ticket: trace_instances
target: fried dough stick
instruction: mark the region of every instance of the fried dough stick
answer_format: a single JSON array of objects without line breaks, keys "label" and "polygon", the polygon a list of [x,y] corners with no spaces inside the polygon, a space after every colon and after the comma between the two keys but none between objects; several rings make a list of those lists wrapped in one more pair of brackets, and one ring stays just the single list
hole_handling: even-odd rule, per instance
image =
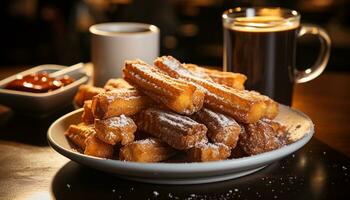
[{"label": "fried dough stick", "polygon": [[94,119],[92,111],[92,100],[87,100],[84,102],[83,111],[84,109],[82,116],[82,121],[86,124],[90,124],[94,123]]},{"label": "fried dough stick", "polygon": [[70,125],[68,129],[66,130],[65,134],[68,139],[69,137],[69,140],[82,150],[85,150],[86,145],[85,140],[91,135],[95,134],[95,130],[94,130],[93,126],[84,124],[85,123],[81,123],[77,125]]},{"label": "fried dough stick", "polygon": [[138,89],[151,98],[155,101],[163,104],[172,110],[176,112],[181,114],[190,115],[197,111],[201,109],[203,104],[204,98],[204,91],[200,89],[193,84],[187,82],[187,81],[175,79],[169,76],[164,74],[154,67],[147,64],[141,61],[127,61],[123,70],[124,75],[124,79],[133,85]]},{"label": "fried dough stick", "polygon": [[206,108],[202,108],[201,110],[193,115],[193,118],[197,121],[204,124],[208,129],[207,135],[211,142],[216,143],[222,143],[231,148],[235,148],[241,132],[241,126],[232,118],[223,114],[214,112],[211,110]]},{"label": "fried dough stick", "polygon": [[206,80],[193,76],[191,76],[189,72],[183,72],[186,70],[178,60],[170,56],[164,56],[156,59],[154,64],[161,70],[173,77],[189,81],[201,86],[206,90],[206,94],[204,103],[206,107],[218,112],[226,114],[232,117],[239,122],[248,123],[254,123],[258,121],[262,118],[266,118],[273,119],[278,113],[278,104],[268,97],[253,91],[240,90],[224,86],[214,82]]},{"label": "fried dough stick", "polygon": [[[244,84],[247,79],[248,78],[244,75],[239,73],[227,72],[220,71],[211,69],[207,69],[194,64],[183,64],[184,67],[190,71],[200,75],[203,76],[202,74],[205,74],[209,76],[213,81],[222,85],[226,85],[226,86],[242,90],[244,89]],[[197,76],[197,77],[201,78],[198,76]]]},{"label": "fried dough stick", "polygon": [[117,116],[106,119],[105,120],[95,119],[94,125],[96,132],[96,136],[101,140],[106,143],[113,145],[115,145],[120,142],[122,144],[120,145],[125,145],[133,141],[135,137],[134,134],[135,133],[137,129],[136,125],[132,119],[123,115],[119,115],[121,116]]},{"label": "fried dough stick", "polygon": [[177,114],[170,111],[163,110],[156,108],[149,108],[142,111],[135,117],[135,121],[139,130],[144,131],[166,143],[175,149],[182,150],[191,148],[198,144],[207,142],[206,133],[207,129],[204,124],[200,124],[188,117]]},{"label": "fried dough stick", "polygon": [[107,92],[108,91],[115,89],[123,88],[132,89],[133,87],[127,82],[123,79],[122,78],[119,78],[115,79],[109,79],[105,85],[104,84],[104,88]]},{"label": "fried dough stick", "polygon": [[100,119],[104,119],[115,116],[119,116],[123,114],[127,116],[133,115],[143,109],[146,105],[150,103],[150,99],[145,96],[135,89],[119,88],[121,89],[115,89],[111,91],[101,93],[93,97],[92,104],[92,110],[94,117]]},{"label": "fried dough stick", "polygon": [[69,140],[73,142],[79,148],[84,151],[84,154],[103,158],[112,158],[114,149],[112,145],[105,143],[98,139],[95,135],[96,133],[94,128],[90,125],[88,125],[81,123],[82,124],[74,125],[70,125],[68,129],[65,133]]},{"label": "fried dough stick", "polygon": [[93,96],[94,96],[105,91],[103,88],[96,87],[88,85],[81,85],[78,90],[74,98],[74,101],[77,106],[81,107],[83,106],[85,101],[87,100],[91,100]]},{"label": "fried dough stick", "polygon": [[207,143],[208,144],[203,144],[197,145],[186,152],[186,156],[187,156],[186,160],[190,162],[199,162],[214,161],[223,160],[229,157],[231,153],[231,151],[229,147],[223,144],[219,143],[215,144]]},{"label": "fried dough stick", "polygon": [[120,160],[132,161],[139,162],[158,162],[166,160],[175,154],[176,151],[168,145],[158,139],[154,138],[149,138],[147,139],[135,141],[129,144],[128,144],[120,149],[119,156]]},{"label": "fried dough stick", "polygon": [[238,146],[240,150],[244,152],[245,155],[254,155],[273,150],[277,149],[286,144],[284,140],[281,140],[281,135],[286,133],[283,128],[279,123],[269,120],[264,119],[252,124],[244,124],[244,130],[242,133],[238,142]]},{"label": "fried dough stick", "polygon": [[265,119],[263,119],[261,120],[267,123],[271,126],[274,131],[275,135],[279,140],[281,144],[281,145],[285,145],[291,142],[288,137],[288,133],[287,128],[278,122],[273,120]]},{"label": "fried dough stick", "polygon": [[84,153],[86,155],[88,155],[103,158],[112,158],[113,156],[114,150],[114,146],[106,143],[98,139],[96,135],[95,134],[90,136],[86,139],[86,147]]}]

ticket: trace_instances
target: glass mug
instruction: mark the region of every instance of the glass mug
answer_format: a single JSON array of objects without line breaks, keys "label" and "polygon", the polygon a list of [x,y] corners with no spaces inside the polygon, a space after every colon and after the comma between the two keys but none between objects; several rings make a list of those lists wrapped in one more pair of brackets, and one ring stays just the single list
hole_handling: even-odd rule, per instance
[{"label": "glass mug", "polygon": [[[281,8],[234,8],[224,12],[222,16],[224,32],[224,70],[241,73],[245,74],[248,78],[246,84],[247,89],[254,90],[269,96],[279,102],[287,105],[291,105],[293,89],[293,84],[306,82],[315,78],[323,72],[329,59],[331,42],[327,33],[321,28],[314,25],[300,24],[300,15],[297,11]],[[309,34],[317,36],[321,43],[321,47],[319,55],[314,65],[307,69],[302,71],[298,70],[295,65],[297,39],[305,34]]]}]

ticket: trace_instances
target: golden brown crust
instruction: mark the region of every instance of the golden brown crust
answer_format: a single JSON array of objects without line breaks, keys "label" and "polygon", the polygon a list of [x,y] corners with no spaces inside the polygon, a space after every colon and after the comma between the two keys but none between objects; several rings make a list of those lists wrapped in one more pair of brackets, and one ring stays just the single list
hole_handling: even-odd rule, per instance
[{"label": "golden brown crust", "polygon": [[96,87],[88,85],[81,85],[78,90],[78,91],[75,96],[74,99],[75,104],[79,107],[81,107],[83,106],[85,101],[87,100],[91,100],[94,96],[105,91],[103,88]]},{"label": "golden brown crust", "polygon": [[109,144],[105,143],[97,138],[96,135],[91,135],[86,139],[85,144],[86,142],[86,147],[83,154],[88,155],[103,158],[112,158],[113,156],[114,150],[114,146]]},{"label": "golden brown crust", "polygon": [[132,119],[124,115],[120,115],[103,120],[97,119],[95,120],[94,125],[96,132],[96,136],[101,140],[106,143],[113,145],[115,145],[120,142],[122,144],[120,145],[125,145],[133,141],[135,136],[134,135],[137,129],[136,125]]},{"label": "golden brown crust", "polygon": [[94,123],[94,119],[92,111],[92,100],[87,100],[84,102],[83,111],[84,109],[82,116],[82,121],[87,124],[91,124]]},{"label": "golden brown crust", "polygon": [[214,82],[230,87],[241,90],[244,90],[244,84],[247,79],[247,78],[245,75],[237,73],[227,72],[216,71],[212,70],[214,71],[209,72],[208,71],[209,75]]},{"label": "golden brown crust", "polygon": [[239,148],[247,155],[254,155],[273,150],[279,148],[285,144],[283,140],[282,142],[279,137],[280,131],[283,130],[279,126],[277,122],[261,120],[256,123],[248,124],[243,124],[244,130],[241,135],[238,144]]},{"label": "golden brown crust", "polygon": [[231,148],[235,148],[241,132],[241,126],[232,118],[223,114],[214,112],[209,109],[203,107],[200,111],[194,114],[193,118],[199,122],[203,123],[208,129],[207,135],[211,142],[216,143],[222,143]]},{"label": "golden brown crust", "polygon": [[183,66],[186,70],[187,71],[191,72],[191,75],[195,76],[199,78],[206,79],[204,80],[209,80],[213,81],[208,72],[206,68],[200,67],[197,65],[193,64],[183,63]]},{"label": "golden brown crust", "polygon": [[212,69],[207,69],[194,64],[183,64],[183,67],[197,74],[203,74],[207,75],[210,79],[217,83],[241,90],[245,89],[244,88],[244,84],[247,79],[247,78],[244,74],[229,72],[225,72]]},{"label": "golden brown crust", "polygon": [[201,109],[203,104],[204,98],[204,92],[194,85],[185,81],[172,78],[169,76],[162,73],[154,67],[146,64],[141,61],[127,61],[123,70],[124,75],[124,79],[133,85],[145,94],[151,98],[155,101],[163,104],[172,110],[178,113],[183,114],[190,115],[197,111]]},{"label": "golden brown crust", "polygon": [[187,161],[192,162],[201,162],[214,161],[223,160],[229,157],[231,153],[231,151],[229,147],[223,144],[219,143],[215,144],[207,143],[208,144],[203,144],[197,145],[186,152],[187,157]]},{"label": "golden brown crust", "polygon": [[207,75],[213,81],[222,85],[226,85],[226,86],[242,90],[244,89],[244,84],[247,79],[248,78],[244,75],[239,73],[227,72],[220,71],[211,69],[207,69],[194,64],[183,64],[184,67],[188,70],[200,75],[196,77],[202,78],[200,76],[204,77],[203,73],[204,74]]},{"label": "golden brown crust", "polygon": [[206,133],[207,129],[204,124],[200,124],[188,117],[177,114],[172,112],[159,109],[155,108],[149,108],[142,111],[136,116],[136,122],[137,126],[140,130],[144,131],[153,136],[158,138],[172,147],[179,150],[187,149],[191,148],[197,144],[206,143],[207,141]]},{"label": "golden brown crust", "polygon": [[135,141],[125,146],[120,149],[119,156],[120,160],[132,161],[137,162],[158,162],[166,160],[175,154],[176,151],[170,147],[170,146],[156,138],[150,138],[146,139]]},{"label": "golden brown crust", "polygon": [[207,97],[205,101],[205,105],[213,110],[226,114],[232,117],[236,120],[245,123],[254,123],[263,118],[267,118],[272,119],[276,117],[278,113],[278,104],[266,96],[265,96],[253,91],[230,89],[217,84],[212,84],[208,82],[204,82],[200,80],[196,81],[208,90]]},{"label": "golden brown crust", "polygon": [[110,117],[122,115],[123,114],[127,116],[133,115],[143,109],[146,105],[150,103],[150,99],[143,95],[135,89],[128,89],[123,88],[119,89],[115,89],[111,91],[101,93],[93,97],[92,106],[92,111],[95,118],[101,119],[105,119]]},{"label": "golden brown crust", "polygon": [[103,142],[96,137],[96,132],[93,126],[91,125],[87,125],[83,123],[81,123],[77,125],[70,125],[65,134],[68,139],[81,150],[85,153],[84,154],[102,158],[110,158],[113,156],[114,148],[113,146]]},{"label": "golden brown crust", "polygon": [[84,150],[86,146],[85,141],[89,136],[95,134],[95,131],[92,125],[87,125],[83,123],[81,123],[77,125],[70,125],[68,129],[66,130],[65,135],[71,142],[82,150]]},{"label": "golden brown crust", "polygon": [[273,120],[267,119],[263,119],[261,120],[267,123],[271,126],[273,130],[276,135],[275,135],[279,140],[281,144],[281,145],[285,145],[291,142],[289,141],[288,136],[288,131],[286,127],[278,122]]},{"label": "golden brown crust", "polygon": [[122,78],[119,78],[115,79],[109,79],[105,85],[104,84],[104,88],[107,92],[108,91],[115,89],[124,88],[129,89],[133,89],[133,86],[132,86],[127,82],[123,79]]},{"label": "golden brown crust", "polygon": [[272,119],[278,114],[278,104],[271,99],[254,91],[240,90],[221,85],[214,82],[189,75],[185,70],[181,63],[171,56],[164,56],[156,59],[155,64],[158,68],[171,76],[193,82],[205,89],[206,94],[204,103],[206,107],[218,112],[226,114],[232,117],[236,120],[245,123],[253,123],[264,117]]}]

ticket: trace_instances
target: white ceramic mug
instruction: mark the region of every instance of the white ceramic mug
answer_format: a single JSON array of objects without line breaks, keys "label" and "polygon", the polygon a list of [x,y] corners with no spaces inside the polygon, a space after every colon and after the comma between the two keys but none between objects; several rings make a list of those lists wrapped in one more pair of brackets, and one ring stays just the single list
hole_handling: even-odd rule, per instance
[{"label": "white ceramic mug", "polygon": [[115,78],[122,77],[122,70],[125,60],[140,59],[151,64],[156,57],[159,56],[159,29],[154,25],[138,23],[120,22],[107,23],[97,24],[90,27],[92,47],[91,53],[92,55],[92,62],[94,67],[93,82],[95,86],[102,86],[111,78]]}]

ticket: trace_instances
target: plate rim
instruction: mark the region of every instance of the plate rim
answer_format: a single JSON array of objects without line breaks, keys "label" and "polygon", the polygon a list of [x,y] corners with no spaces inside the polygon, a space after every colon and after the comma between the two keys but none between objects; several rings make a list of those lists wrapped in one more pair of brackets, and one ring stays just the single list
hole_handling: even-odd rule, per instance
[{"label": "plate rim", "polygon": [[[85,159],[84,164],[91,161],[108,166],[112,166],[117,169],[120,168],[124,168],[130,170],[134,170],[152,173],[185,173],[202,172],[206,172],[214,170],[223,171],[250,167],[253,165],[269,163],[275,160],[280,159],[298,150],[308,143],[314,134],[314,124],[309,117],[300,111],[284,105],[280,104],[288,109],[298,113],[307,119],[311,124],[311,126],[307,133],[300,139],[292,143],[275,150],[241,158],[229,159],[220,161],[204,162],[178,163],[144,163],[100,158],[82,154],[72,149],[68,149],[59,145],[52,137],[54,127],[66,118],[83,111],[82,108],[71,112],[64,115],[51,124],[47,133],[47,138],[51,147],[60,154],[74,161],[81,159]],[[264,162],[259,161],[263,158]]]}]

